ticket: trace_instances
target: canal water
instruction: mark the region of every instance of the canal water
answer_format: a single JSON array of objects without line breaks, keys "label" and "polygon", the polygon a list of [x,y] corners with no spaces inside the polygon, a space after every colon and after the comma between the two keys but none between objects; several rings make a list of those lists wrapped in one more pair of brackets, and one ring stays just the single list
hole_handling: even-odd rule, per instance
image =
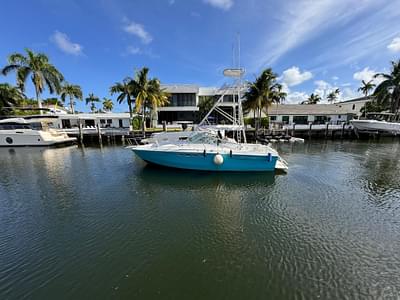
[{"label": "canal water", "polygon": [[313,141],[305,144],[281,145],[279,150],[290,166],[288,175],[258,174],[215,174],[172,170],[149,167],[123,147],[40,149],[0,149],[0,299],[282,299],[399,299],[400,292],[400,145],[396,140],[378,142],[329,142]]}]

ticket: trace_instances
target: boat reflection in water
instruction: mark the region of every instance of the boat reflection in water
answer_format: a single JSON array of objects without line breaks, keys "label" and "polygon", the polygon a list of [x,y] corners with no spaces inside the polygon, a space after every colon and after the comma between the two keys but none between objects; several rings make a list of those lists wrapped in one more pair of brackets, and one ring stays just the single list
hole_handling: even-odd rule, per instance
[{"label": "boat reflection in water", "polygon": [[253,186],[267,186],[272,185],[275,181],[275,174],[270,172],[262,173],[252,173],[232,172],[226,173],[222,172],[218,173],[212,172],[206,172],[191,170],[180,170],[168,168],[151,164],[147,164],[140,170],[140,178],[147,183],[158,186],[164,186],[165,188],[172,189],[203,188],[201,187],[213,188],[224,187],[233,191],[248,187],[249,189]]}]

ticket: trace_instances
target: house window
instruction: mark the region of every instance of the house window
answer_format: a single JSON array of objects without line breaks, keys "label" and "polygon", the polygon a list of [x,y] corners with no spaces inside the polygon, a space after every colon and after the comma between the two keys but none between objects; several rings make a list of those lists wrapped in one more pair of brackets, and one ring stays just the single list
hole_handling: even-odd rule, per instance
[{"label": "house window", "polygon": [[277,117],[275,116],[270,116],[270,120],[272,121],[276,121]]},{"label": "house window", "polygon": [[121,119],[119,119],[119,127],[122,128],[123,128],[123,120]]},{"label": "house window", "polygon": [[293,116],[293,122],[296,124],[308,124],[308,116]]},{"label": "house window", "polygon": [[353,110],[355,110],[355,104],[353,104],[352,109]]},{"label": "house window", "polygon": [[289,116],[282,116],[282,122],[286,124],[289,123]]},{"label": "house window", "polygon": [[341,115],[338,115],[338,119],[341,119]]},{"label": "house window", "polygon": [[315,116],[314,119],[314,124],[325,124],[328,120],[329,119],[325,116]]}]

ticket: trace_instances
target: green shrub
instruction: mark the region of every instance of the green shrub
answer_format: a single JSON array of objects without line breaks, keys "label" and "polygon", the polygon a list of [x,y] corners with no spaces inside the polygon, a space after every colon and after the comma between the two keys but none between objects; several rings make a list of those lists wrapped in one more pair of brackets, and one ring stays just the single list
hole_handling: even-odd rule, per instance
[{"label": "green shrub", "polygon": [[140,116],[137,116],[132,119],[132,128],[133,130],[137,130],[141,129],[142,119]]},{"label": "green shrub", "polygon": [[[269,118],[267,117],[262,117],[260,121],[260,128],[268,128],[269,126]],[[255,127],[256,119],[252,118],[245,118],[244,120],[244,124],[247,125],[251,125],[254,129]]]}]

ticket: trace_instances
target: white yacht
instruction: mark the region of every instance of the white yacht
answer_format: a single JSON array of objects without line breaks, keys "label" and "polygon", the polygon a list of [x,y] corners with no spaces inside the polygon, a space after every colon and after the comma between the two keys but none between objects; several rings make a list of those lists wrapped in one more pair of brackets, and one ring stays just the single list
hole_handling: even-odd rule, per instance
[{"label": "white yacht", "polygon": [[368,113],[366,119],[351,120],[351,122],[355,129],[356,130],[361,133],[366,132],[376,132],[389,134],[396,135],[400,134],[400,123],[399,116],[395,114],[389,113]]},{"label": "white yacht", "polygon": [[49,128],[48,124],[44,121],[39,121],[35,120],[29,121],[22,118],[10,118],[6,119],[0,120],[0,147],[30,146],[44,146],[67,145],[72,144],[76,142],[76,138],[69,137],[66,133],[57,131],[53,129]]},{"label": "white yacht", "polygon": [[[257,144],[247,144],[241,103],[240,84],[243,73],[243,69],[229,69],[224,71],[224,76],[234,77],[240,79],[231,87],[231,91],[237,89],[236,103],[238,112],[231,115],[220,109],[219,105],[228,89],[227,88],[208,113],[193,132],[170,133],[161,133],[145,140],[145,145],[130,146],[129,148],[139,157],[146,162],[167,167],[183,169],[224,172],[259,172],[280,170],[287,171],[288,167],[286,162],[279,156],[278,152],[269,146]],[[224,125],[212,124],[208,121],[208,116],[215,111],[222,115],[230,122],[229,126]],[[228,138],[225,134],[225,129],[230,129],[233,134],[232,138]]]}]

